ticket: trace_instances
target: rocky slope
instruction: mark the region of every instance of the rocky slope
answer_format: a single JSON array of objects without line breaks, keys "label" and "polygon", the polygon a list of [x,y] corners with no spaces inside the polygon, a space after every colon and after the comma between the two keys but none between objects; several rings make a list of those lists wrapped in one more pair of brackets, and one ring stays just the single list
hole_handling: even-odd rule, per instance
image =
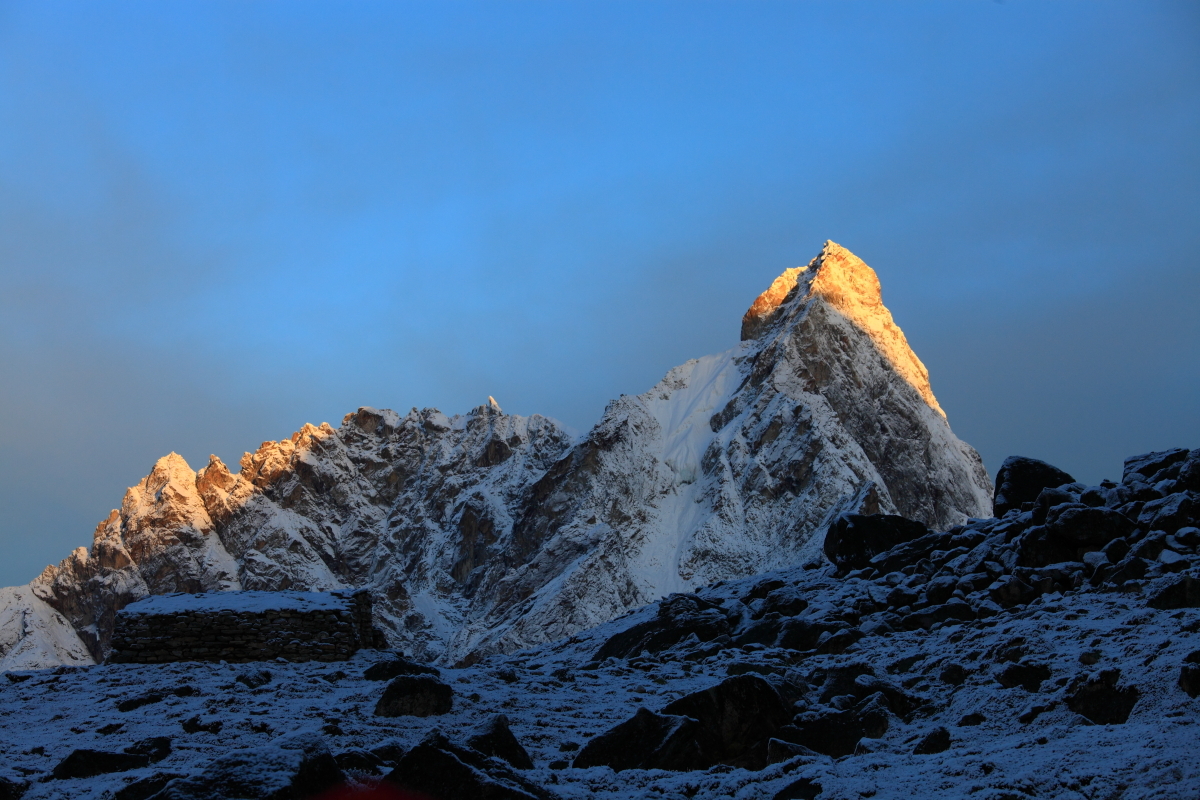
[{"label": "rocky slope", "polygon": [[[549,418],[505,415],[494,401],[454,418],[432,409],[401,414],[364,408],[346,417],[339,428],[306,425],[289,439],[265,443],[233,472],[216,458],[196,473],[174,453],[162,459],[97,529],[91,552],[81,548],[32,582],[28,590],[74,632],[92,659],[105,657],[115,610],[147,594],[238,589],[326,589],[367,586],[374,595],[378,624],[390,643],[426,661],[463,662],[569,636],[671,593],[818,557],[823,528],[842,511],[897,513],[941,529],[991,512],[991,489],[978,455],[953,435],[929,387],[927,373],[883,305],[875,272],[844,248],[829,242],[808,266],[786,271],[755,301],[743,320],[742,342],[729,351],[680,365],[646,394],[613,400],[596,426],[578,441]],[[36,629],[6,638],[27,652],[65,653],[21,638],[44,636]],[[46,655],[47,666],[66,656]]]},{"label": "rocky slope", "polygon": [[8,673],[0,682],[0,795],[25,799],[198,800],[202,798],[397,798],[397,786],[433,798],[492,797],[507,800],[658,799],[833,800],[924,798],[999,800],[1172,800],[1200,796],[1200,763],[1194,755],[1200,703],[1200,452],[1177,449],[1127,459],[1122,480],[1088,487],[1038,461],[1009,459],[996,483],[1009,508],[1001,518],[975,519],[939,532],[896,516],[847,514],[821,536],[821,561],[677,594],[567,639],[441,671],[376,650],[340,663],[110,665]]}]

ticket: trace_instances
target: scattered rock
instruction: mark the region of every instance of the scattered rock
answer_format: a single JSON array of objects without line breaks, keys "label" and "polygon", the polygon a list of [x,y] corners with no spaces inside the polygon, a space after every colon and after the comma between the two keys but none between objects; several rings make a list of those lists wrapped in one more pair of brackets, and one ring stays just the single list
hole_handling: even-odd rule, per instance
[{"label": "scattered rock", "polygon": [[1200,696],[1200,664],[1189,663],[1182,666],[1178,682],[1178,686],[1186,693],[1193,698]]},{"label": "scattered rock", "polygon": [[822,785],[809,778],[800,778],[784,787],[773,796],[773,800],[815,800],[823,791]]},{"label": "scattered rock", "polygon": [[424,717],[449,713],[453,703],[453,689],[438,679],[428,675],[405,675],[393,679],[386,688],[375,709],[375,715],[387,717],[410,716]]},{"label": "scattered rock", "polygon": [[882,693],[876,693],[848,710],[808,713],[797,716],[791,725],[784,726],[776,733],[776,737],[796,744],[800,744],[815,751],[835,758],[852,754],[861,738],[879,738],[885,734],[889,726],[888,711],[886,701]]},{"label": "scattered rock", "polygon": [[1092,677],[1080,676],[1073,682],[1067,693],[1067,705],[1073,711],[1080,714],[1096,724],[1122,724],[1126,722],[1132,710],[1140,697],[1140,691],[1134,686],[1119,687],[1117,683],[1120,677],[1120,670],[1110,668]]},{"label": "scattered rock", "polygon": [[825,554],[841,574],[866,567],[874,556],[889,550],[899,544],[911,541],[927,535],[929,531],[922,523],[897,515],[875,514],[870,515],[852,514],[842,514],[830,525],[826,533],[823,548]]},{"label": "scattered rock", "polygon": [[396,657],[391,659],[373,664],[363,672],[363,677],[368,680],[377,681],[388,680],[405,675],[429,675],[440,678],[440,672],[437,668],[411,661],[401,657]]},{"label": "scattered rock", "polygon": [[632,718],[591,739],[574,759],[573,766],[577,768],[607,766],[616,771],[628,769],[658,769],[684,771],[701,768],[702,759],[699,746],[695,739],[698,723],[694,718],[656,713],[641,707]]},{"label": "scattered rock", "polygon": [[116,703],[118,711],[124,712],[128,712],[147,705],[160,702],[165,699],[165,694],[161,692],[151,691]]},{"label": "scattered rock", "polygon": [[944,752],[949,749],[951,742],[951,737],[949,731],[944,727],[937,727],[921,739],[914,749],[912,754],[917,755],[934,754]]},{"label": "scattered rock", "polygon": [[260,669],[256,670],[249,670],[241,673],[236,676],[235,680],[243,684],[251,689],[256,689],[266,685],[272,680],[272,675],[267,669]]},{"label": "scattered rock", "polygon": [[1006,688],[1011,688],[1019,686],[1026,692],[1038,692],[1042,682],[1049,679],[1052,675],[1050,668],[1042,664],[1030,663],[1018,663],[1007,666],[996,675],[997,681]]},{"label": "scattered rock", "polygon": [[659,603],[656,618],[633,626],[613,636],[603,644],[594,657],[595,661],[602,661],[610,657],[623,658],[637,655],[644,651],[656,653],[669,648],[693,635],[701,642],[707,642],[732,632],[729,621],[719,605],[694,594],[674,594]]},{"label": "scattered rock", "polygon": [[986,717],[982,714],[977,712],[972,712],[961,717],[957,724],[958,727],[976,726],[981,724],[986,721]]},{"label": "scattered rock", "polygon": [[1147,603],[1152,608],[1163,610],[1169,609],[1192,608],[1200,608],[1200,580],[1189,575],[1177,575],[1167,579],[1152,591]]},{"label": "scattered rock", "polygon": [[111,800],[148,800],[156,795],[161,791],[173,780],[184,777],[184,775],[176,773],[158,773],[153,775],[136,780],[113,793]]},{"label": "scattered rock", "polygon": [[219,798],[249,798],[267,800],[302,800],[319,794],[342,783],[345,776],[322,739],[311,734],[297,734],[277,740],[268,746],[237,750],[214,759],[197,774],[171,780],[153,800],[215,800]]},{"label": "scattered rock", "polygon": [[534,765],[528,753],[512,733],[506,715],[496,714],[466,741],[468,745],[484,755],[498,757],[518,769],[532,769]]},{"label": "scattered rock", "polygon": [[767,741],[775,731],[789,720],[791,713],[774,687],[759,675],[746,674],[729,678],[714,686],[676,700],[663,709],[663,714],[691,718],[697,721],[695,736],[704,768],[721,763],[761,770],[766,764]]},{"label": "scattered rock", "polygon": [[770,737],[767,744],[767,763],[772,764],[784,762],[799,756],[804,756],[816,758],[823,758],[822,754],[801,745]]},{"label": "scattered rock", "polygon": [[379,757],[368,751],[358,748],[352,748],[336,754],[334,758],[339,768],[344,772],[353,772],[370,775],[380,774],[383,763]]},{"label": "scattered rock", "polygon": [[57,779],[85,778],[107,773],[120,772],[146,767],[150,762],[149,756],[142,754],[119,753],[86,749],[77,749],[57,764],[52,771],[52,778]]},{"label": "scattered rock", "polygon": [[1043,461],[1027,457],[1013,456],[1005,460],[997,473],[995,495],[993,503],[995,517],[1003,517],[1008,511],[1020,507],[1023,503],[1035,501],[1043,489],[1056,487],[1073,483],[1075,479],[1067,473]]},{"label": "scattered rock", "polygon": [[164,759],[172,753],[172,738],[165,736],[160,736],[144,739],[125,749],[125,753],[144,755],[149,758],[150,763],[156,763]]},{"label": "scattered rock", "polygon": [[939,677],[942,682],[952,685],[959,686],[963,684],[966,680],[967,672],[961,664],[951,663],[944,666],[941,671]]},{"label": "scattered rock", "polygon": [[5,776],[0,776],[0,800],[19,800],[29,788],[29,782]]},{"label": "scattered rock", "polygon": [[553,800],[554,795],[523,777],[499,759],[487,757],[471,748],[453,743],[440,731],[435,730],[402,758],[394,770],[383,779],[386,783],[434,798],[478,798],[482,800]]},{"label": "scattered rock", "polygon": [[203,732],[213,733],[214,734],[219,733],[223,726],[222,721],[218,719],[205,722],[197,715],[183,721],[181,724],[182,729],[187,733],[192,734]]}]

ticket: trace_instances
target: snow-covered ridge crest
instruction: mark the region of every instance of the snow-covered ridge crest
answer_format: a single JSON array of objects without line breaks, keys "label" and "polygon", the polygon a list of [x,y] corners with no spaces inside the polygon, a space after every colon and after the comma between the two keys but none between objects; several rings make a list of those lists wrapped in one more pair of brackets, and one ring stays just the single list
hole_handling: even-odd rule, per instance
[{"label": "snow-covered ridge crest", "polygon": [[306,425],[286,440],[265,442],[233,471],[215,457],[196,473],[175,453],[164,457],[99,527],[90,553],[82,548],[32,582],[33,593],[68,622],[93,658],[104,658],[116,609],[148,595],[240,589],[321,591],[364,586],[372,590],[377,624],[392,643],[423,659],[455,663],[571,635],[670,593],[817,557],[817,538],[833,515],[851,509],[900,513],[939,528],[991,512],[991,488],[977,453],[953,436],[929,387],[927,374],[882,303],[875,273],[848,251],[830,242],[807,267],[789,269],[754,303],[743,322],[743,341],[726,352],[681,364],[645,394],[614,399],[592,431],[578,438],[548,417],[506,415],[494,400],[451,418],[433,408],[400,413],[363,407],[335,427]]}]

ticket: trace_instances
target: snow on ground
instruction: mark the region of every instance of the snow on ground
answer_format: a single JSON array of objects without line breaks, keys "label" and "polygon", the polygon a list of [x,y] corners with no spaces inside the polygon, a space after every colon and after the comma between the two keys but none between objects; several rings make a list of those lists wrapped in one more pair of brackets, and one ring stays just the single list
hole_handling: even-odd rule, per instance
[{"label": "snow on ground", "polygon": [[[365,680],[363,670],[390,654],[368,650],[340,663],[109,665],[10,673],[0,680],[0,773],[32,782],[25,798],[103,798],[136,779],[159,773],[188,774],[230,750],[265,746],[292,733],[311,732],[324,737],[333,752],[375,748],[390,740],[409,748],[435,727],[459,739],[495,713],[504,713],[536,765],[528,777],[564,798],[769,798],[802,776],[822,786],[821,800],[873,798],[1119,798],[1123,800],[1200,797],[1200,699],[1191,699],[1176,685],[1181,663],[1199,644],[1200,610],[1153,611],[1137,593],[1047,593],[1024,609],[969,623],[870,635],[839,655],[800,655],[795,651],[751,645],[727,648],[699,661],[640,658],[596,664],[591,657],[610,635],[655,615],[652,606],[560,643],[440,672],[456,693],[452,712],[436,718],[377,718],[372,712],[387,682]],[[581,744],[632,716],[640,705],[656,710],[677,698],[747,670],[801,683],[822,668],[863,662],[925,701],[928,711],[906,723],[896,718],[885,735],[857,754],[840,758],[801,756],[755,772],[722,766],[690,773],[565,767]],[[1067,683],[1083,671],[1119,667],[1123,683],[1138,686],[1142,695],[1125,725],[1094,725],[1066,708],[1062,696]],[[148,768],[84,779],[41,780],[77,747],[114,751],[156,735],[172,737],[171,756]],[[1038,693],[1000,686],[993,675],[1002,665],[996,654],[1021,638],[1024,651],[1050,666],[1052,674]],[[823,570],[796,570],[776,575],[804,585],[832,604],[856,588],[856,579],[834,580]],[[951,749],[934,755],[912,755],[914,744],[939,724],[951,730]],[[704,590],[702,596],[735,604],[760,577]],[[968,676],[960,687],[940,680],[941,669],[951,662],[963,665]],[[270,682],[253,689],[236,678],[261,669],[270,671]],[[153,693],[162,699],[120,712],[116,704]],[[1036,704],[1050,707],[1027,724],[1017,718]],[[967,714],[981,714],[985,721],[969,727],[956,724]]]}]

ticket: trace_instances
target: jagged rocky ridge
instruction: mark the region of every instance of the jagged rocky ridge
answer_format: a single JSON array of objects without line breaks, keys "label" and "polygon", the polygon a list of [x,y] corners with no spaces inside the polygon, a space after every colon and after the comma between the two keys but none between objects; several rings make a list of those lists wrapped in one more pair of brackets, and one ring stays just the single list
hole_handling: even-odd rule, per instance
[{"label": "jagged rocky ridge", "polygon": [[930,389],[925,369],[884,307],[875,273],[847,250],[829,242],[810,265],[783,273],[746,313],[738,347],[676,367],[648,393],[613,400],[598,425],[578,441],[549,418],[505,415],[494,401],[455,418],[432,409],[401,414],[364,408],[344,419],[340,428],[310,426],[243,457],[236,474],[216,458],[196,473],[174,453],[162,459],[97,529],[91,551],[81,548],[25,587],[0,592],[11,616],[44,621],[3,628],[4,666],[86,663],[106,656],[115,610],[148,594],[246,589],[370,589],[375,596],[376,622],[390,643],[424,660],[454,663],[568,636],[665,595],[816,557],[823,527],[842,511],[897,513],[939,529],[991,512],[991,489],[978,455],[953,435]]},{"label": "jagged rocky ridge", "polygon": [[1193,755],[1200,700],[1200,459],[1199,449],[1162,451],[1128,459],[1121,483],[1045,485],[1069,476],[1030,459],[1009,459],[996,477],[1009,511],[935,532],[896,516],[847,514],[832,522],[822,538],[823,560],[681,593],[559,642],[440,671],[391,654],[366,652],[344,664],[106,666],[11,674],[0,694],[0,746],[9,756],[0,790],[25,798],[303,798],[341,783],[354,791],[396,785],[437,798],[746,798],[854,800],[860,797],[1172,799],[1200,794],[1200,764]]}]

